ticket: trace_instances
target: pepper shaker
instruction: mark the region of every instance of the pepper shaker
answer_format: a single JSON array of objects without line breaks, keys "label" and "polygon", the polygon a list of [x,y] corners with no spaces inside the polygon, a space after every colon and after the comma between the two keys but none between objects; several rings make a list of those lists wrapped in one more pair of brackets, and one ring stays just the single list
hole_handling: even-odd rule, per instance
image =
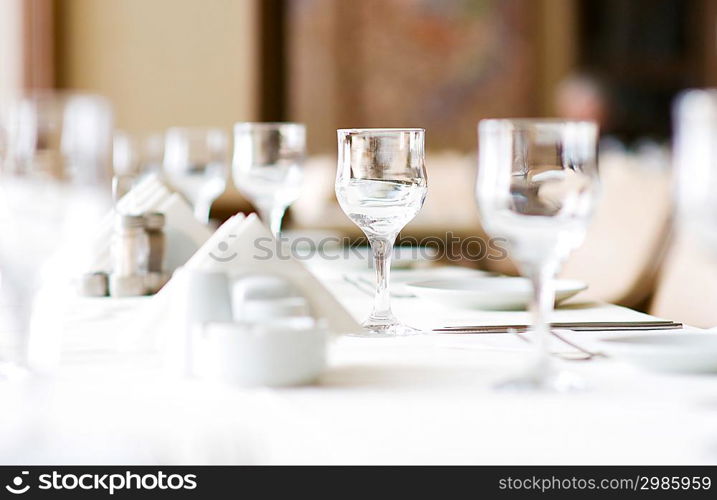
[{"label": "pepper shaker", "polygon": [[158,212],[145,213],[145,228],[148,236],[149,246],[148,272],[146,282],[148,292],[153,294],[159,291],[169,279],[169,274],[164,271],[164,267],[166,244],[166,237],[163,229],[165,224],[165,214]]},{"label": "pepper shaker", "polygon": [[109,283],[110,295],[114,297],[121,297],[145,295],[147,291],[145,282],[146,278],[149,254],[149,239],[145,230],[145,218],[140,215],[117,214],[115,221],[115,228],[112,243],[112,272]]}]

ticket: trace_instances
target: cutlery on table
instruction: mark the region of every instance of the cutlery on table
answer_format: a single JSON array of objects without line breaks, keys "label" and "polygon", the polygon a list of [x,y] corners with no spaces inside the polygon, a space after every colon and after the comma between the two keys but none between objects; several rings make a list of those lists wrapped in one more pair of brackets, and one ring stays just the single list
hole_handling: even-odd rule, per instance
[{"label": "cutlery on table", "polygon": [[[640,321],[638,322],[578,322],[552,323],[551,327],[555,329],[577,331],[617,331],[681,329],[684,326],[680,323],[669,321]],[[432,332],[443,333],[472,333],[481,334],[508,333],[513,330],[524,332],[531,328],[527,325],[464,325],[460,326],[450,326],[433,329]]]},{"label": "cutlery on table", "polygon": [[573,341],[566,338],[562,334],[567,332],[557,330],[551,330],[551,334],[558,339],[569,346],[570,346],[586,356],[586,357],[582,359],[588,360],[597,357],[607,357],[604,353],[590,350],[581,346]]},{"label": "cutlery on table", "polygon": [[[567,352],[552,352],[551,354],[554,356],[567,361],[588,361],[598,357],[605,357],[605,354],[590,351],[571,342],[553,331],[551,332],[554,336],[576,350],[578,352],[565,353]],[[516,335],[521,340],[527,343],[531,344],[532,340],[527,337],[524,333],[517,330],[510,330],[510,332]]]}]

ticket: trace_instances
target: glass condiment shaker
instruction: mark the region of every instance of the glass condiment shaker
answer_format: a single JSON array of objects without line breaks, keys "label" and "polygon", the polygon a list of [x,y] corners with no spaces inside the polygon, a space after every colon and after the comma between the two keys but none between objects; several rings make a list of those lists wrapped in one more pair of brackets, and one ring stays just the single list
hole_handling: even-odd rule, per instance
[{"label": "glass condiment shaker", "polygon": [[138,215],[117,214],[115,221],[115,225],[112,243],[112,272],[109,285],[111,297],[121,297],[145,295],[147,291],[145,282],[148,270],[149,252],[149,239],[145,230],[145,217]]},{"label": "glass condiment shaker", "polygon": [[149,293],[157,293],[169,279],[169,275],[164,269],[166,242],[165,234],[163,229],[165,225],[165,214],[158,212],[145,213],[145,228],[148,236],[149,246],[148,271],[146,283],[147,287]]}]

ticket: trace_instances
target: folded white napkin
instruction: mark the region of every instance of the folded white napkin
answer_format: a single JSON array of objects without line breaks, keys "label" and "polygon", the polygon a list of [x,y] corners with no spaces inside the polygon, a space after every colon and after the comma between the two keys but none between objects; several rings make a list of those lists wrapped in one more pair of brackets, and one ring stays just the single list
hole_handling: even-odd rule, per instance
[{"label": "folded white napkin", "polygon": [[188,203],[179,194],[175,193],[156,207],[154,211],[163,213],[166,219],[164,232],[166,237],[165,269],[171,271],[183,266],[212,235],[211,229],[198,221]]},{"label": "folded white napkin", "polygon": [[270,274],[280,276],[292,283],[307,300],[314,315],[326,319],[330,332],[340,334],[360,331],[361,327],[352,316],[317,278],[300,262],[290,256],[287,250],[277,254],[276,241],[268,230],[253,213],[246,218],[240,214],[227,220],[187,262],[152,300],[144,328],[140,329],[144,339],[134,339],[140,343],[145,343],[151,339],[158,340],[160,349],[164,349],[183,334],[185,318],[180,314],[175,314],[186,292],[181,274],[185,270],[198,270],[224,272],[234,278],[254,274]]},{"label": "folded white napkin", "polygon": [[94,241],[92,255],[87,270],[111,272],[111,243],[115,213],[133,213],[160,212],[166,216],[165,232],[167,239],[165,259],[165,267],[169,272],[184,264],[191,255],[208,240],[212,233],[210,229],[196,220],[188,203],[178,194],[172,193],[156,174],[151,174],[144,178],[118,201],[116,207],[103,218]]}]

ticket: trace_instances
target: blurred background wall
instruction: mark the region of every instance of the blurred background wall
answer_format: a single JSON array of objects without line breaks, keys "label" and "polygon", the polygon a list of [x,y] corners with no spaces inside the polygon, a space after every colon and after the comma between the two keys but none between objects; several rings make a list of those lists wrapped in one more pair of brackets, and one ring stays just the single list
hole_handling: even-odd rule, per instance
[{"label": "blurred background wall", "polygon": [[111,98],[116,108],[118,126],[125,129],[143,131],[161,130],[171,125],[218,125],[226,127],[239,120],[253,120],[257,118],[258,34],[256,1],[250,0],[99,0],[59,0],[55,3],[57,83],[59,87],[94,90]]},{"label": "blurred background wall", "polygon": [[22,67],[23,53],[19,50],[22,45],[22,27],[18,22],[22,15],[21,0],[1,0],[0,5],[0,65],[3,75],[0,79],[0,102],[7,101],[13,90],[22,87]]},{"label": "blurred background wall", "polygon": [[285,2],[287,21],[288,117],[315,125],[310,144],[313,150],[330,151],[335,147],[334,129],[349,127],[422,126],[429,132],[429,147],[433,149],[457,149],[469,151],[475,148],[475,123],[480,117],[538,116],[552,113],[552,91],[576,63],[574,21],[577,4],[572,0],[558,0],[398,1],[366,0],[359,2],[344,2],[332,0],[297,0]]},{"label": "blurred background wall", "polygon": [[669,133],[669,105],[675,93],[686,86],[715,83],[715,2],[699,0],[408,0],[345,2],[329,0],[290,0],[283,3],[287,15],[288,117],[317,124],[311,138],[315,150],[331,150],[334,138],[324,131],[343,126],[387,126],[420,124],[430,131],[430,148],[469,150],[475,147],[474,123],[484,117],[553,115],[561,111],[555,101],[566,77],[581,75],[599,86],[608,107],[602,129],[630,141],[646,135],[665,139]]},{"label": "blurred background wall", "polygon": [[[182,124],[227,126],[238,120],[299,120],[309,124],[311,152],[334,152],[333,129],[344,126],[422,125],[428,129],[431,149],[473,150],[475,146],[474,127],[477,120],[487,116],[547,116],[562,112],[557,98],[566,79],[582,75],[598,85],[608,108],[602,129],[628,141],[647,136],[665,140],[669,133],[669,103],[676,92],[685,87],[717,85],[717,61],[715,57],[717,2],[708,0],[304,0],[1,0],[3,44],[0,51],[5,73],[1,86],[50,87],[92,89],[113,99],[120,128],[154,130]],[[12,77],[17,57],[22,57],[22,77]]]}]

